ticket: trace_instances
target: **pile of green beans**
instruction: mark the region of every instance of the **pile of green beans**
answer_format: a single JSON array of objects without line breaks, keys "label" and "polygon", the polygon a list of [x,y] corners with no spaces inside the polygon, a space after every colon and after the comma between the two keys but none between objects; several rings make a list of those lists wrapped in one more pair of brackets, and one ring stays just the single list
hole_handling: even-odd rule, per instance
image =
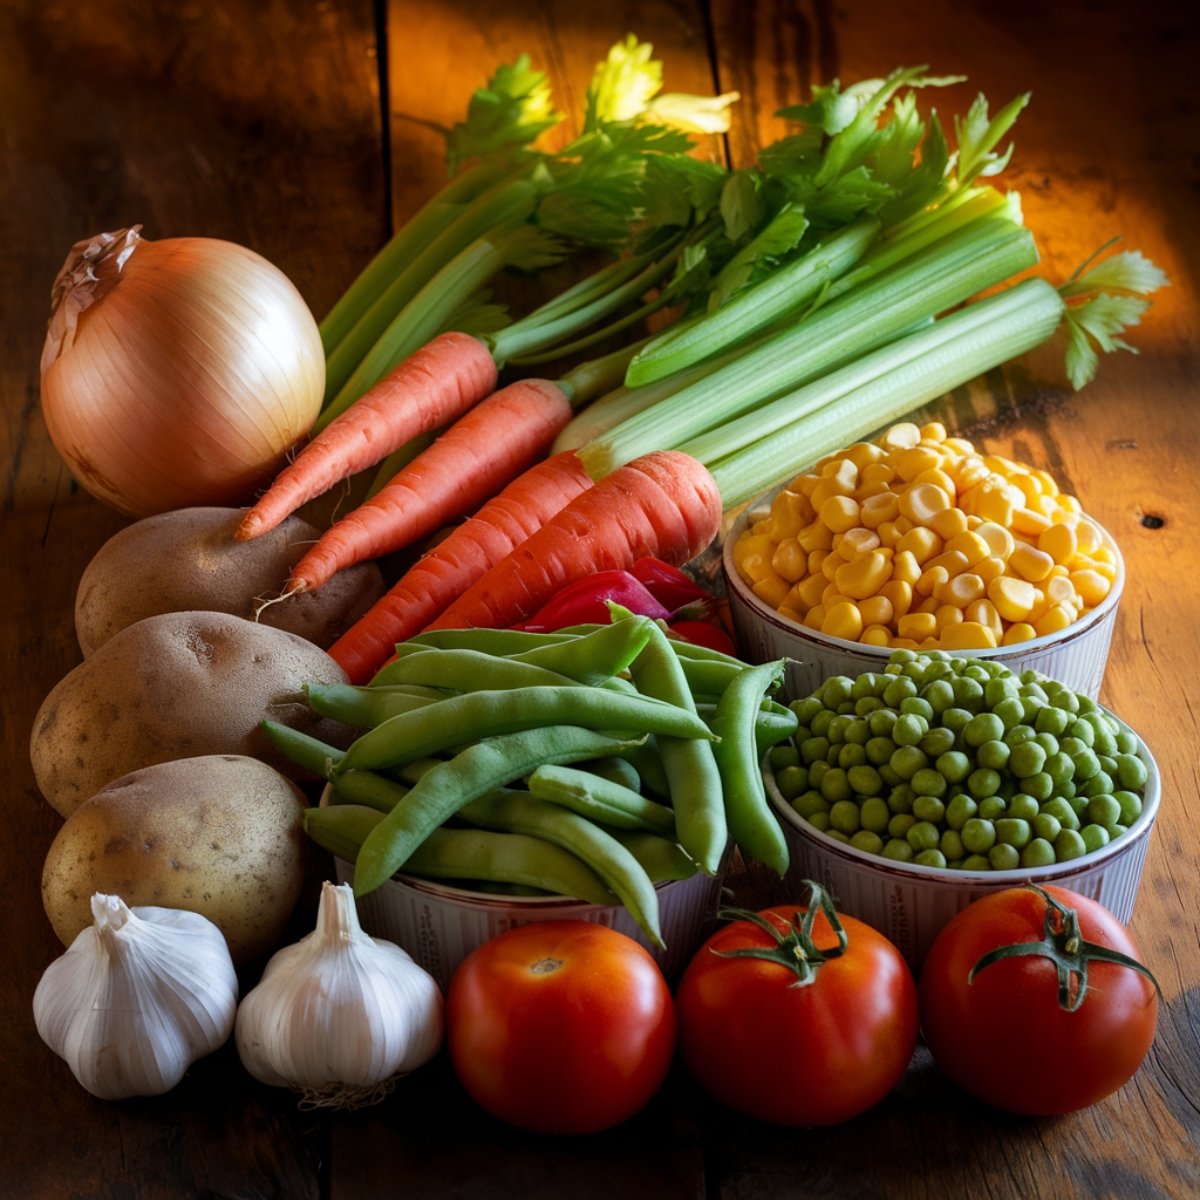
[{"label": "pile of green beans", "polygon": [[307,811],[304,828],[315,842],[355,864],[354,892],[363,896],[400,871],[507,894],[561,894],[597,903],[623,904],[655,944],[662,944],[656,884],[719,871],[731,841],[783,875],[788,849],[766,797],[760,766],[762,755],[798,729],[797,716],[769,695],[782,683],[783,661],[752,667],[724,653],[670,638],[658,622],[615,608],[613,623],[544,633],[483,629],[430,631],[398,646],[396,655],[367,686],[312,684],[304,690],[312,710],[359,731],[344,750],[268,720],[262,728],[280,751],[330,784],[327,804]]},{"label": "pile of green beans", "polygon": [[866,852],[931,867],[981,871],[1040,867],[1071,861],[1122,836],[1141,813],[1148,771],[1136,733],[1093,701],[1033,670],[1017,674],[995,661],[955,657],[935,651],[896,650],[884,671],[828,678],[812,695],[791,702],[799,723],[794,735],[770,748],[768,762],[780,793],[812,827]]}]

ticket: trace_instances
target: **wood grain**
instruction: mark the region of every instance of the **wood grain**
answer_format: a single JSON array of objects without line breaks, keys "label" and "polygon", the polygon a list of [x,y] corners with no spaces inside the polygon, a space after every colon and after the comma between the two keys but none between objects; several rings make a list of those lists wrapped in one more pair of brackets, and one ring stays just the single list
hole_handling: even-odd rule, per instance
[{"label": "wood grain", "polygon": [[[6,774],[0,859],[13,901],[0,982],[1,1195],[3,1199],[230,1197],[592,1197],[770,1200],[798,1195],[948,1200],[960,1197],[1171,1200],[1200,1194],[1200,833],[1192,811],[1200,786],[1195,679],[1200,678],[1194,579],[1200,571],[1191,483],[1200,456],[1198,290],[1197,18],[1171,2],[1060,4],[942,0],[904,7],[877,0],[660,0],[602,5],[554,0],[187,2],[10,0],[0,5],[0,479],[0,742]],[[740,91],[736,128],[703,149],[742,165],[786,129],[774,114],[833,77],[849,82],[913,62],[970,79],[929,99],[950,113],[982,89],[995,106],[1030,89],[1009,174],[1055,280],[1118,232],[1164,267],[1173,279],[1133,338],[1142,353],[1112,357],[1084,393],[1073,395],[1062,380],[1061,347],[1048,347],[928,408],[990,449],[1045,466],[1114,534],[1130,567],[1102,698],[1145,734],[1164,774],[1164,801],[1132,927],[1166,995],[1152,1056],[1127,1088],[1088,1111],[1045,1122],[1006,1117],[963,1099],[920,1050],[903,1085],[874,1112],[824,1132],[769,1129],[719,1109],[676,1072],[650,1106],[625,1126],[594,1138],[543,1139],[504,1128],[471,1105],[443,1059],[402,1081],[385,1104],[357,1115],[301,1112],[291,1096],[253,1084],[227,1045],[162,1100],[105,1104],[88,1097],[35,1035],[29,1000],[42,969],[60,950],[40,908],[39,867],[59,822],[35,791],[27,738],[42,697],[80,659],[72,628],[73,593],[85,562],[124,521],[78,490],[54,453],[37,408],[37,366],[53,275],[75,239],[140,220],[151,238],[193,233],[242,241],[280,264],[320,315],[387,237],[445,177],[440,131],[460,116],[470,90],[523,50],[548,70],[563,110],[577,113],[595,62],[629,30],[654,43],[671,91]]]}]

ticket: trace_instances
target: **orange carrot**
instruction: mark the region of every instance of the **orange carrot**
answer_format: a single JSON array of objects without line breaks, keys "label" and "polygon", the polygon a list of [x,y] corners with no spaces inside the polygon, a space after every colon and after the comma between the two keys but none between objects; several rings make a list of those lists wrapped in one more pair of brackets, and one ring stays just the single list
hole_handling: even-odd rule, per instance
[{"label": "orange carrot", "polygon": [[411,638],[462,594],[467,588],[593,483],[575,453],[569,450],[538,463],[518,477],[422,557],[380,600],[327,650],[342,667],[352,683],[366,683],[394,653],[395,644]]},{"label": "orange carrot", "polygon": [[508,627],[528,618],[568,583],[599,570],[627,569],[639,558],[650,555],[679,566],[707,547],[719,530],[722,507],[716,484],[706,468],[693,457],[676,451],[652,452],[619,467],[580,495],[468,589],[426,628]]},{"label": "orange carrot", "polygon": [[571,404],[556,383],[528,378],[500,389],[471,409],[368,500],[334,524],[296,564],[287,585],[287,591],[315,590],[344,567],[405,548],[455,519],[473,511],[548,452],[553,441],[572,416]]},{"label": "orange carrot", "polygon": [[242,519],[235,536],[244,541],[270,531],[302,505],[357,472],[378,463],[419,434],[447,426],[494,390],[498,373],[491,354],[482,341],[466,333],[448,332],[437,336],[405,360],[307,444]]}]

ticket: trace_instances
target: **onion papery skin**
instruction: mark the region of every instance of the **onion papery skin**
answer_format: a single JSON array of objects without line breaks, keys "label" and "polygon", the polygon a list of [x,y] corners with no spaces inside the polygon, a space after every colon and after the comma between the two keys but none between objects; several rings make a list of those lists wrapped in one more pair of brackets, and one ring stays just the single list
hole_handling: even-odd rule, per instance
[{"label": "onion papery skin", "polygon": [[322,406],[325,364],[318,326],[298,290],[278,268],[247,247],[212,238],[141,239],[138,226],[77,243],[55,281],[53,313],[42,358],[41,407],[51,440],[81,486],[102,502],[134,518],[201,504],[231,506],[247,503],[282,467],[290,450],[308,434]]}]

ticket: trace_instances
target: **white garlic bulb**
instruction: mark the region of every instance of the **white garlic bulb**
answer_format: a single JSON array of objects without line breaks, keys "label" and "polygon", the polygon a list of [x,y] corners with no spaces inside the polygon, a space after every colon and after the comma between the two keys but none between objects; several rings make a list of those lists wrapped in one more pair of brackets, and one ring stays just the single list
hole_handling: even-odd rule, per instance
[{"label": "white garlic bulb", "polygon": [[119,897],[98,893],[90,900],[94,923],[80,932],[65,953],[46,968],[34,993],[33,1008],[38,1034],[68,1065],[81,1086],[102,1099],[160,1095],[175,1087],[191,1064],[224,1044],[233,1030],[239,990],[235,969],[223,934],[210,919],[189,911],[150,906],[128,907]]},{"label": "white garlic bulb", "polygon": [[302,1091],[310,1103],[338,1107],[358,1107],[385,1097],[397,1077],[429,1061],[440,1049],[444,1027],[443,997],[436,981],[397,945],[365,934],[359,923],[351,886],[324,882],[314,932],[272,956],[258,985],[246,995],[237,1014],[235,1039],[244,1067],[261,1082]]}]

